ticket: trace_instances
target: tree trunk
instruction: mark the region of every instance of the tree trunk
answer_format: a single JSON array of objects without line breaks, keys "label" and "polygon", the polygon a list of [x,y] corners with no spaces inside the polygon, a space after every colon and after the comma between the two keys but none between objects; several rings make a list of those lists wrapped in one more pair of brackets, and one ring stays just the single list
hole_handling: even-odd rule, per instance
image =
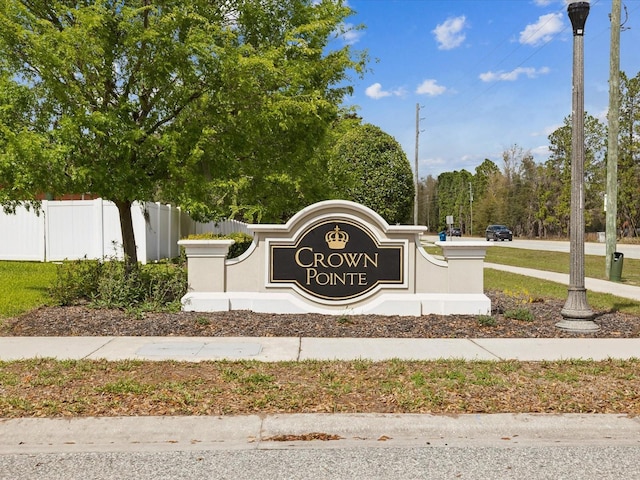
[{"label": "tree trunk", "polygon": [[125,261],[128,266],[136,266],[138,261],[131,211],[132,201],[115,201],[119,214],[122,238]]}]

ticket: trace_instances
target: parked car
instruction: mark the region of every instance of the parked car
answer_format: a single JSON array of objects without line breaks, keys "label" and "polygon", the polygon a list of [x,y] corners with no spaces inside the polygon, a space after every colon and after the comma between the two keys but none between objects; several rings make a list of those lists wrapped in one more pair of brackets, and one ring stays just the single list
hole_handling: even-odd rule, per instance
[{"label": "parked car", "polygon": [[498,240],[502,241],[506,240],[511,241],[513,240],[513,236],[512,232],[509,228],[504,225],[489,225],[485,231],[485,236],[487,241],[493,240],[498,242]]},{"label": "parked car", "polygon": [[452,228],[448,231],[448,235],[450,236],[454,236],[461,237],[462,235],[461,229],[459,228]]}]

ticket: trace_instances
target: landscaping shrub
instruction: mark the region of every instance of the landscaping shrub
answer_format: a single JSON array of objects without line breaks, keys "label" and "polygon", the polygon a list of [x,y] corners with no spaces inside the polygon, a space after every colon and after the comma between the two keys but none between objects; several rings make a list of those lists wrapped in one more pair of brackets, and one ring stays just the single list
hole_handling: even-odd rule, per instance
[{"label": "landscaping shrub", "polygon": [[493,327],[497,326],[497,321],[494,316],[486,315],[479,315],[477,318],[478,324],[483,327]]},{"label": "landscaping shrub", "polygon": [[[187,275],[183,252],[177,263],[170,261],[155,264],[139,265],[128,272],[124,261],[113,259],[102,261],[85,259],[64,262],[58,266],[55,280],[49,292],[52,302],[58,305],[65,306],[83,303],[102,308],[116,308],[141,311],[156,310],[178,310],[180,306],[180,299],[187,291]],[[224,235],[206,233],[187,237],[190,239],[219,239],[230,238],[236,242],[229,249],[229,258],[238,257],[248,249],[254,238],[244,233],[235,233]]]},{"label": "landscaping shrub", "polygon": [[211,232],[206,233],[189,235],[186,239],[189,240],[210,240],[231,239],[235,242],[229,249],[228,258],[235,258],[243,254],[250,246],[253,241],[253,236],[240,232],[236,232],[224,235]]},{"label": "landscaping shrub", "polygon": [[187,292],[187,274],[184,265],[166,262],[155,264],[139,265],[127,272],[125,262],[112,259],[103,262],[92,260],[79,260],[63,263],[59,266],[55,282],[49,293],[53,302],[64,306],[82,303],[87,303],[96,307],[141,310],[177,310],[180,306],[179,300]]},{"label": "landscaping shrub", "polygon": [[102,263],[96,260],[90,260],[84,259],[64,262],[58,266],[55,279],[49,291],[49,295],[55,304],[63,306],[67,306],[78,302],[84,300],[88,301],[92,299],[98,289],[99,282],[102,268]]},{"label": "landscaping shrub", "polygon": [[529,309],[523,308],[514,308],[516,309],[511,309],[504,312],[505,319],[506,318],[514,319],[524,321],[534,321],[535,319],[534,315]]}]

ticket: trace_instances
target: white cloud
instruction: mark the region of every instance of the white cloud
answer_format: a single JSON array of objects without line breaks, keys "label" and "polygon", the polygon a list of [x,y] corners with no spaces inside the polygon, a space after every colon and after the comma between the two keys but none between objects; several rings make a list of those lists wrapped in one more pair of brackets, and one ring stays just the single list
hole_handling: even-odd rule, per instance
[{"label": "white cloud", "polygon": [[545,160],[549,157],[550,152],[549,147],[548,145],[541,145],[535,147],[531,149],[529,149],[530,153],[534,156],[534,160],[539,162]]},{"label": "white cloud", "polygon": [[361,39],[363,35],[363,31],[359,29],[350,23],[342,23],[338,28],[338,34],[341,39],[348,45],[352,45],[356,43]]},{"label": "white cloud", "polygon": [[544,127],[542,131],[533,132],[531,135],[533,137],[538,137],[542,136],[542,137],[546,138],[558,129],[565,125],[563,124],[555,124]]},{"label": "white cloud", "polygon": [[530,67],[527,68],[523,67],[519,67],[509,72],[500,71],[498,72],[488,72],[480,74],[479,77],[483,82],[502,81],[516,81],[522,74],[530,78],[535,78],[540,75],[549,73],[550,71],[549,67],[544,67],[537,69]]},{"label": "white cloud", "polygon": [[552,3],[553,3],[553,0],[536,0],[534,1],[535,5],[540,6],[542,7],[547,6]]},{"label": "white cloud", "polygon": [[608,122],[608,107],[607,107],[594,114],[594,117],[603,122],[606,123]]},{"label": "white cloud", "polygon": [[404,89],[400,88],[393,90],[383,90],[381,83],[375,83],[366,88],[365,93],[369,98],[378,99],[390,96],[402,96],[406,93]]},{"label": "white cloud", "polygon": [[443,50],[448,50],[453,49],[461,45],[464,41],[466,37],[463,31],[467,26],[465,16],[461,16],[447,19],[444,23],[437,25],[435,29],[432,31],[438,43],[438,49]]},{"label": "white cloud", "polygon": [[377,99],[383,98],[391,95],[391,92],[386,91],[382,90],[382,85],[379,83],[375,83],[370,86],[366,88],[365,93],[368,97],[372,98]]},{"label": "white cloud", "polygon": [[549,42],[556,34],[564,29],[563,14],[561,13],[552,13],[550,14],[540,16],[537,22],[526,26],[524,30],[520,34],[519,43],[535,46]]},{"label": "white cloud", "polygon": [[424,81],[417,87],[416,92],[418,94],[425,94],[431,96],[437,96],[443,94],[447,90],[445,86],[437,85],[437,81],[433,79],[428,79]]},{"label": "white cloud", "polygon": [[441,157],[431,157],[420,161],[425,165],[431,170],[437,167],[441,167],[437,171],[436,175],[445,171],[444,167],[451,164],[451,162]]}]

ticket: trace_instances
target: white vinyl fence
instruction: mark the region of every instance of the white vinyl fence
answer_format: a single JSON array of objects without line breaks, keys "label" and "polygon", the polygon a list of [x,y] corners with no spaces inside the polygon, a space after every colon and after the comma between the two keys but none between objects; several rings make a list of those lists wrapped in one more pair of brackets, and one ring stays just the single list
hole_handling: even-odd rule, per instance
[{"label": "white vinyl fence", "polygon": [[223,220],[225,221],[217,222],[202,223],[194,222],[193,225],[193,229],[190,233],[198,234],[202,233],[213,232],[219,234],[226,235],[239,232],[253,235],[246,223],[235,220]]},{"label": "white vinyl fence", "polygon": [[[60,261],[85,258],[96,259],[123,257],[122,239],[117,208],[112,202],[97,199],[91,200],[57,201],[43,201],[40,214],[19,207],[15,215],[0,213],[0,260]],[[241,231],[249,233],[247,225],[240,222],[230,221],[203,224],[195,222],[178,208],[157,203],[147,202],[132,205],[132,213],[138,258],[143,263],[179,256],[178,240],[192,233],[214,232],[223,234]]]}]

